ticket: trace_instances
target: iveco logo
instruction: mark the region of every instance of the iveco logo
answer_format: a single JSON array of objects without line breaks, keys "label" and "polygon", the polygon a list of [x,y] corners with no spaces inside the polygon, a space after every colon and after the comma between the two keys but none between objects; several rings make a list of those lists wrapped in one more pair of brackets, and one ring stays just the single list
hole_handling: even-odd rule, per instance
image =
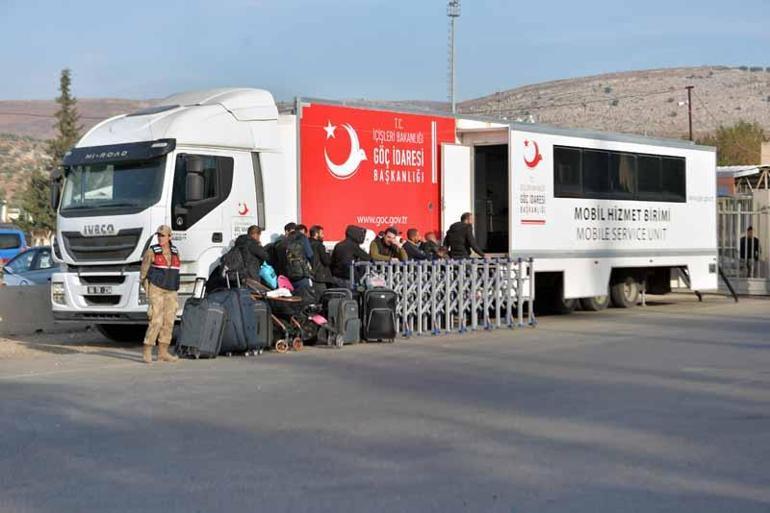
[{"label": "iveco logo", "polygon": [[83,236],[95,236],[114,235],[116,234],[116,230],[113,224],[95,224],[91,225],[87,225],[83,226],[81,232]]}]

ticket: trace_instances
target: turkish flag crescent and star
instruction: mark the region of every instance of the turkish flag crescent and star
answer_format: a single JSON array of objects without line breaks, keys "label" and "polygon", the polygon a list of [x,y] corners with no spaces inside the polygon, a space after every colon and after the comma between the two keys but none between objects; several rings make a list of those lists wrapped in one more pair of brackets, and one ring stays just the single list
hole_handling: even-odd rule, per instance
[{"label": "turkish flag crescent and star", "polygon": [[343,240],[346,225],[358,225],[377,232],[389,226],[395,226],[404,233],[409,228],[416,228],[423,232],[440,230],[441,208],[441,187],[440,144],[455,142],[455,118],[401,113],[322,104],[311,104],[302,107],[300,124],[301,194],[300,212],[303,224],[324,226],[326,241]]}]

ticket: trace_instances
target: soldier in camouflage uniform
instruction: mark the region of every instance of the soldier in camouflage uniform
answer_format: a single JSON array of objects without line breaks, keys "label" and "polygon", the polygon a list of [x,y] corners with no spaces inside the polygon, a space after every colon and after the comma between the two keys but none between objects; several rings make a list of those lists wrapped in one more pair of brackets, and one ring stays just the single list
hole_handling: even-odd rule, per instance
[{"label": "soldier in camouflage uniform", "polygon": [[168,350],[170,344],[178,306],[177,297],[177,292],[179,288],[179,278],[180,262],[178,250],[171,242],[171,228],[166,225],[161,225],[156,232],[158,243],[150,246],[143,256],[140,273],[140,278],[149,299],[148,317],[150,322],[144,339],[143,356],[144,363],[152,363],[152,349],[158,341],[158,361],[171,362],[177,361],[178,357],[170,354]]}]

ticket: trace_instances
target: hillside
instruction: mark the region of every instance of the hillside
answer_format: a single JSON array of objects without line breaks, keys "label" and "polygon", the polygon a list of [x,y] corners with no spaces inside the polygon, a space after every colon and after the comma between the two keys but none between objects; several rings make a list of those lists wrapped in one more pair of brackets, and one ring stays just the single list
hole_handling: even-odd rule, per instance
[{"label": "hillside", "polygon": [[28,137],[6,134],[0,134],[0,199],[7,199],[12,201],[22,190],[24,186],[24,181],[31,171],[44,169],[46,161],[46,146],[45,142]]},{"label": "hillside", "polygon": [[720,66],[705,66],[616,73],[536,84],[503,91],[477,99],[463,102],[459,106],[459,112],[499,118],[533,120],[538,123],[567,127],[576,127],[668,137],[684,137],[688,130],[686,85],[693,85],[693,124],[696,137],[714,131],[720,124],[731,125],[739,120],[756,121],[770,133],[770,68],[754,67],[731,68]]},{"label": "hillside", "polygon": [[[0,100],[0,134],[10,134],[30,137],[38,139],[47,139],[53,136],[54,113],[57,109],[57,104],[52,100]],[[81,122],[86,130],[98,122],[114,115],[137,110],[148,105],[150,101],[106,98],[78,99],[78,109],[81,116]]]}]

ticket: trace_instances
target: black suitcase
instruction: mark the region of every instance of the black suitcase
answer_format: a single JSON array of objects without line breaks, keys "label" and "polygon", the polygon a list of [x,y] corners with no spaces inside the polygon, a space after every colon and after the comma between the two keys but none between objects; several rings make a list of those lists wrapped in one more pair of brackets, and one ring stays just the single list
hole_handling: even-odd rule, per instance
[{"label": "black suitcase", "polygon": [[396,335],[396,319],[397,295],[393,290],[380,287],[375,287],[364,292],[362,296],[362,309],[363,334],[362,338],[367,341],[387,341],[394,342]]},{"label": "black suitcase", "polygon": [[215,358],[220,352],[224,330],[227,322],[227,312],[220,303],[207,299],[190,298],[185,301],[179,335],[176,342],[176,352],[180,357],[191,358]]},{"label": "black suitcase", "polygon": [[228,313],[228,319],[224,331],[220,354],[260,352],[269,346],[271,342],[272,330],[269,307],[264,301],[252,299],[251,293],[249,289],[234,288],[221,290],[210,293],[207,297],[211,300],[220,302]]}]

